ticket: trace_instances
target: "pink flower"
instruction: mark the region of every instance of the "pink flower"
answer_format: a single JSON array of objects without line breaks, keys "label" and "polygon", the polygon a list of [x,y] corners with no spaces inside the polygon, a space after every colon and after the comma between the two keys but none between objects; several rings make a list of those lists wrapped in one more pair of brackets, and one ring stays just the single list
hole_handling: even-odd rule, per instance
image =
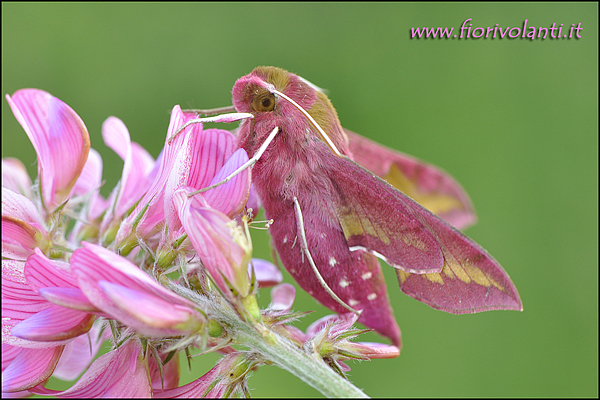
[{"label": "pink flower", "polygon": [[[217,285],[226,296],[233,298],[238,294],[244,297],[249,296],[250,284],[248,277],[248,264],[251,258],[251,247],[245,234],[235,221],[231,219],[221,212],[208,206],[207,202],[202,195],[197,195],[192,198],[187,197],[190,192],[189,188],[183,188],[175,193],[174,199],[175,205],[179,213],[179,217],[187,234],[204,265]],[[233,288],[237,294],[232,294]]]},{"label": "pink flower", "polygon": [[251,268],[253,268],[255,276],[260,288],[273,286],[278,284],[282,282],[283,276],[279,268],[272,263],[263,259],[253,258],[252,263],[248,267],[248,271],[251,276],[252,272]]},{"label": "pink flower", "polygon": [[96,320],[93,325],[88,334],[79,336],[65,345],[63,352],[54,372],[53,377],[66,381],[70,381],[74,380],[84,372],[96,357],[104,340],[109,338],[109,330],[102,331],[103,320]]},{"label": "pink flower", "polygon": [[271,290],[271,304],[263,313],[267,322],[273,324],[275,329],[281,334],[305,348],[312,349],[313,353],[317,354],[333,368],[343,375],[343,371],[347,371],[351,369],[342,361],[351,359],[366,360],[382,358],[394,358],[399,356],[400,350],[397,346],[368,342],[353,342],[349,340],[368,330],[359,330],[352,328],[358,317],[354,314],[328,315],[314,322],[307,328],[306,333],[291,325],[281,325],[294,320],[300,315],[290,312],[295,296],[295,287],[289,284],[284,283],[276,286]]},{"label": "pink flower", "polygon": [[243,354],[237,353],[233,353],[223,357],[216,366],[203,376],[188,384],[175,389],[163,390],[155,390],[157,397],[168,398],[197,398],[201,397],[212,398],[231,397],[229,396],[244,395],[249,398],[249,391],[247,387],[247,376],[256,363],[249,359]]},{"label": "pink flower", "polygon": [[341,374],[351,369],[342,361],[351,359],[366,360],[381,358],[394,358],[399,356],[400,350],[397,346],[368,342],[353,342],[349,340],[368,330],[358,330],[352,327],[358,318],[355,314],[328,315],[314,322],[307,328],[306,333],[295,327],[287,324],[297,318],[299,314],[290,312],[295,296],[295,287],[289,284],[283,283],[274,287],[271,291],[271,303],[263,313],[266,322],[273,325],[273,329],[294,342],[318,355],[327,363]]},{"label": "pink flower", "polygon": [[72,189],[87,160],[90,144],[88,132],[83,122],[71,108],[55,97],[44,91],[36,89],[23,89],[14,93],[12,97],[7,95],[6,98],[15,116],[31,140],[38,157],[38,168],[42,197],[46,210],[52,211],[69,197]]},{"label": "pink flower", "polygon": [[2,372],[2,393],[11,393],[22,392],[35,387],[46,381],[52,374],[65,346],[59,346],[40,349],[24,348],[3,344],[2,350],[3,360],[6,354],[10,362]]},{"label": "pink flower", "polygon": [[79,287],[92,304],[107,315],[121,322],[146,336],[155,337],[176,336],[197,332],[205,321],[204,317],[196,311],[194,303],[168,290],[128,260],[98,245],[82,242],[83,247],[75,251],[71,259],[71,267],[78,278]]},{"label": "pink flower", "polygon": [[401,350],[397,346],[378,343],[364,342],[352,342],[349,340],[360,334],[369,330],[361,330],[353,329],[352,326],[357,320],[358,316],[349,312],[348,314],[330,315],[322,318],[316,321],[307,328],[306,333],[307,343],[333,368],[341,374],[350,370],[349,366],[342,361],[351,359],[362,360],[368,360],[376,358],[394,358],[399,356]]},{"label": "pink flower", "polygon": [[56,305],[44,298],[44,290],[61,288],[77,290],[75,283],[76,279],[71,273],[68,266],[63,262],[49,260],[37,248],[35,254],[29,257],[26,263],[22,263],[15,261],[3,260],[2,300],[3,304],[3,325],[4,329],[10,327],[10,335],[3,330],[3,341],[8,344],[34,348],[54,347],[66,343],[71,339],[89,331],[94,316],[86,312]]},{"label": "pink flower", "polygon": [[14,356],[3,371],[3,392],[15,392],[30,389],[46,380],[53,372],[65,347],[73,339],[88,331],[94,318],[92,314],[55,305],[42,296],[43,289],[61,287],[73,288],[74,278],[69,274],[68,266],[63,263],[49,261],[37,248],[35,254],[28,258],[27,263],[11,260],[2,260],[2,283],[3,343],[13,349]]},{"label": "pink flower", "polygon": [[296,290],[294,286],[288,283],[283,283],[276,286],[271,289],[271,298],[272,300],[269,307],[270,310],[277,311],[289,312],[293,304],[295,297]]},{"label": "pink flower", "polygon": [[155,164],[154,160],[144,148],[135,142],[131,142],[129,133],[124,123],[116,117],[110,117],[103,123],[102,134],[106,145],[115,151],[124,161],[124,165],[121,180],[114,190],[110,197],[111,206],[103,219],[101,230],[105,235],[105,243],[111,243],[120,225],[121,220],[128,210],[135,205],[146,192],[151,184],[150,177]]},{"label": "pink flower", "polygon": [[[137,237],[149,238],[158,233],[167,226],[171,236],[166,242],[173,242],[181,228],[178,213],[172,200],[176,190],[183,186],[199,189],[210,185],[219,181],[248,160],[247,156],[243,150],[233,153],[235,140],[230,132],[217,129],[202,130],[202,124],[197,124],[187,128],[169,144],[169,140],[175,133],[191,116],[184,116],[179,106],[175,106],[171,115],[171,120],[157,174],[149,189],[134,210],[121,226],[117,236],[118,247],[122,249],[132,246],[131,241],[137,240],[131,235],[134,229]],[[227,183],[204,193],[207,202],[214,208],[232,217],[240,212],[248,199],[250,188],[250,171],[245,171]]]},{"label": "pink flower", "polygon": [[80,197],[82,201],[82,209],[80,217],[76,222],[69,236],[69,242],[74,243],[84,240],[97,242],[100,234],[100,225],[102,220],[102,216],[109,207],[111,199],[105,199],[100,193],[100,188],[102,184],[102,159],[97,151],[91,148],[88,157],[87,161],[82,172],[73,189],[73,194]]},{"label": "pink flower", "polygon": [[70,389],[60,392],[39,387],[32,389],[35,394],[52,395],[67,398],[118,397],[152,397],[152,388],[149,378],[148,364],[144,358],[141,342],[137,339],[133,339],[95,360],[84,374]]},{"label": "pink flower", "polygon": [[49,249],[51,241],[48,232],[45,227],[42,217],[34,203],[26,197],[5,187],[2,187],[2,257],[17,260],[25,260],[29,255],[33,254],[33,250],[38,247],[46,251]]},{"label": "pink flower", "polygon": [[[173,352],[174,356],[170,351],[169,353],[161,354],[160,357],[161,366],[159,366],[155,357],[150,357],[149,362],[149,370],[153,389],[159,389],[163,390],[168,389],[173,389],[179,387],[179,377],[180,379],[178,352]],[[169,354],[173,356],[167,361]]]},{"label": "pink flower", "polygon": [[2,187],[6,187],[12,191],[23,195],[28,198],[31,198],[31,189],[32,183],[25,167],[20,160],[13,158],[4,158],[2,161]]}]

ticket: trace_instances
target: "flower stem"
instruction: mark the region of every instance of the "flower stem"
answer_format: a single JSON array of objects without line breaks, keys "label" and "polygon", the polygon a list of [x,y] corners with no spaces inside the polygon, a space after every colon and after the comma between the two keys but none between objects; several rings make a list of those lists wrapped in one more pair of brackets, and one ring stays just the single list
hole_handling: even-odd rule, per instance
[{"label": "flower stem", "polygon": [[236,324],[236,339],[259,353],[266,359],[271,361],[279,367],[288,371],[327,397],[357,397],[368,398],[368,396],[349,381],[341,377],[319,358],[312,357],[296,347],[283,337],[267,329],[264,336],[252,326],[238,320]]},{"label": "flower stem", "polygon": [[[182,290],[214,319],[227,328],[236,343],[250,348],[261,355],[263,359],[271,362],[294,375],[327,397],[342,397],[369,398],[366,394],[351,383],[336,373],[321,359],[310,355],[290,342],[286,338],[267,328],[260,322],[244,321],[225,300],[214,297],[208,298]],[[171,288],[182,292],[181,287],[172,284]]]}]

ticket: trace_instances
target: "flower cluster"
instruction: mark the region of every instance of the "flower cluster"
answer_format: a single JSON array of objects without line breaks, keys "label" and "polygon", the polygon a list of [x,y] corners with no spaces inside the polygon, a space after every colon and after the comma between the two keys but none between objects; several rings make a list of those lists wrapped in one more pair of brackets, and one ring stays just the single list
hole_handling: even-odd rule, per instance
[{"label": "flower cluster", "polygon": [[[156,160],[139,144],[132,142],[123,121],[110,116],[102,126],[103,140],[125,161],[121,178],[107,199],[101,195],[102,159],[91,147],[86,125],[68,105],[44,91],[26,88],[6,97],[14,114],[32,142],[38,158],[38,178],[32,182],[20,160],[2,159],[2,393],[25,395],[30,393],[68,397],[182,397],[248,395],[247,376],[258,366],[271,362],[291,371],[287,364],[306,362],[318,375],[327,371],[340,378],[349,369],[343,360],[397,357],[398,347],[349,341],[363,331],[352,328],[356,315],[332,316],[314,323],[305,333],[289,324],[304,313],[291,311],[296,289],[282,282],[280,271],[268,261],[253,259],[249,228],[259,204],[251,187],[250,169],[245,170],[224,184],[202,192],[197,191],[219,182],[249,160],[245,150],[236,148],[235,137],[227,130],[205,129],[197,123],[180,130],[194,115],[183,113],[179,106],[174,106],[163,149]],[[225,354],[213,369],[189,384],[179,387],[178,354],[193,348]],[[271,306],[261,311],[255,299],[258,287],[273,286]],[[50,376],[78,382],[65,391],[50,390],[44,386]],[[108,340],[111,350],[96,359],[100,347]]]}]

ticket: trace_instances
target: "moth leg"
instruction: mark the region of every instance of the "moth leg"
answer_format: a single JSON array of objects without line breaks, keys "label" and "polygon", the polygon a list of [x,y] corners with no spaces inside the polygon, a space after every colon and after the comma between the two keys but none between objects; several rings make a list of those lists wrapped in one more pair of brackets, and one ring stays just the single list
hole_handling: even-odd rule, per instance
[{"label": "moth leg", "polygon": [[271,256],[274,263],[280,271],[282,268],[282,267],[280,263],[280,259],[278,253],[276,252],[274,244],[272,238],[271,241]]},{"label": "moth leg", "polygon": [[245,163],[229,175],[219,182],[209,186],[190,193],[189,195],[190,197],[196,194],[201,193],[219,186],[226,183],[238,174],[245,170],[245,169],[250,168],[258,161],[268,146],[272,141],[278,132],[280,128],[275,127],[252,158],[251,158]]},{"label": "moth leg", "polygon": [[306,255],[307,260],[319,282],[328,294],[339,304],[351,312],[359,316],[360,316],[361,312],[356,310],[348,305],[335,294],[325,281],[319,272],[316,266],[309,250],[304,228],[302,212],[298,201],[296,197],[294,197],[294,203],[298,232],[297,236],[300,240],[300,246],[303,256]]},{"label": "moth leg", "polygon": [[298,238],[297,234],[294,239],[294,243],[293,241],[291,248],[293,249],[295,246]]}]

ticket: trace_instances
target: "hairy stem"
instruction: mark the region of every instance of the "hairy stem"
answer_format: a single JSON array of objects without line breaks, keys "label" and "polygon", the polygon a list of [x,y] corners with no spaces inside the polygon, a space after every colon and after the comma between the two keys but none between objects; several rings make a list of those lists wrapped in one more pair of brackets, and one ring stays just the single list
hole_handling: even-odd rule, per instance
[{"label": "hairy stem", "polygon": [[367,398],[368,396],[349,381],[343,378],[335,372],[321,359],[317,355],[313,356],[300,349],[284,337],[270,330],[259,322],[245,322],[239,316],[223,298],[210,296],[210,298],[194,293],[175,285],[170,285],[172,289],[193,300],[214,319],[227,328],[233,336],[235,342],[248,347],[261,355],[264,359],[272,362],[276,365],[294,375],[327,397],[355,397]]},{"label": "hairy stem", "polygon": [[293,374],[325,396],[330,397],[369,397],[349,381],[341,377],[319,358],[311,356],[292,344],[286,339],[271,331],[267,331],[263,335],[252,326],[241,322],[237,328],[236,336],[240,342],[252,348],[281,368]]}]

